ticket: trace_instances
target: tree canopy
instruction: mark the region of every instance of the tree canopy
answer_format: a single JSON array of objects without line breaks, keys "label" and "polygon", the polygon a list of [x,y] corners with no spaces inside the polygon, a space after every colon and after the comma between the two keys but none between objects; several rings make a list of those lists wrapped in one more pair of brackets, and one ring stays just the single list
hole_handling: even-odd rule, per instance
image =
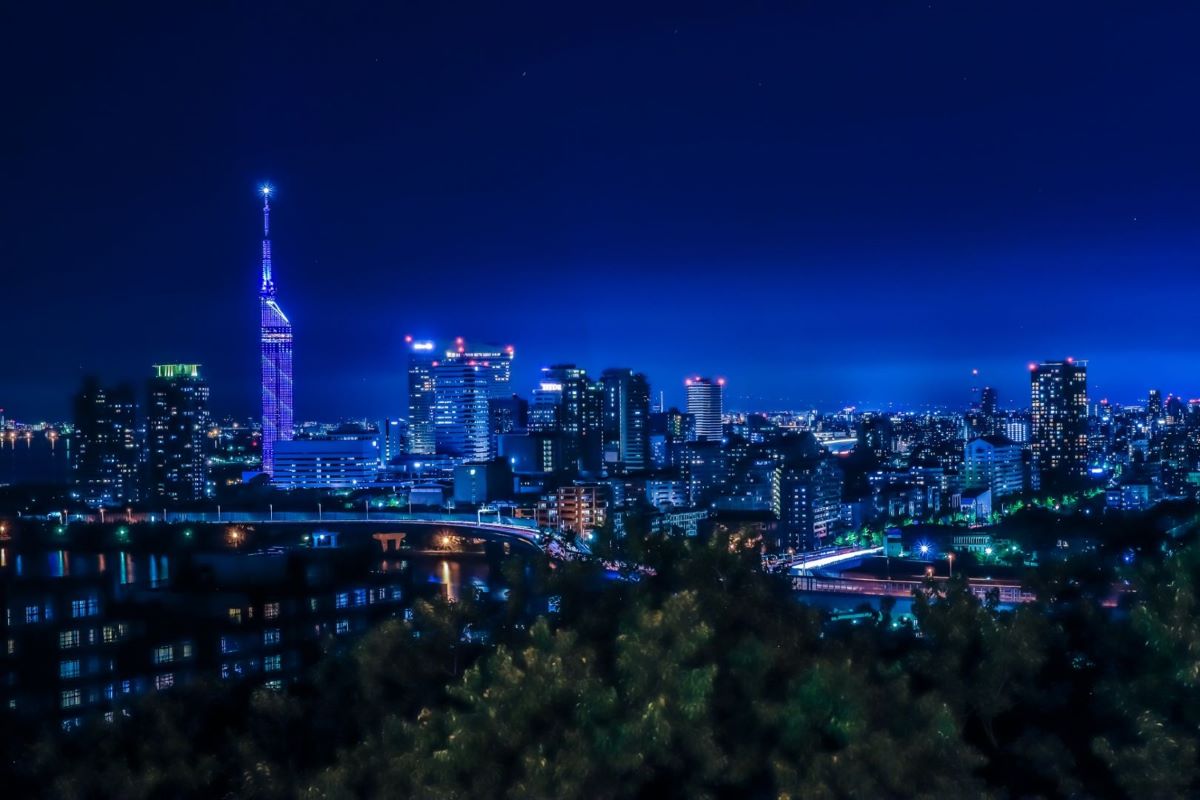
[{"label": "tree canopy", "polygon": [[[784,581],[759,572],[757,551],[727,531],[709,541],[644,540],[637,551],[654,573],[639,581],[604,581],[592,564],[537,564],[537,590],[559,597],[558,612],[530,621],[513,608],[498,616],[470,602],[420,601],[411,620],[386,621],[347,649],[331,647],[312,673],[281,690],[196,684],[150,697],[131,717],[72,732],[31,736],[5,725],[7,785],[21,792],[70,798],[295,797],[595,798],[1132,797],[1195,796],[1200,785],[1200,545],[1169,546],[1124,572],[1100,559],[1053,564],[1035,578],[1039,601],[1007,611],[971,595],[963,578],[923,591],[914,601],[915,626],[900,624],[886,612],[860,624],[836,626],[792,595]],[[1128,581],[1127,608],[1105,607],[1113,581]],[[463,633],[486,620],[495,628],[487,645]],[[509,604],[523,604],[524,592],[514,592]]]}]

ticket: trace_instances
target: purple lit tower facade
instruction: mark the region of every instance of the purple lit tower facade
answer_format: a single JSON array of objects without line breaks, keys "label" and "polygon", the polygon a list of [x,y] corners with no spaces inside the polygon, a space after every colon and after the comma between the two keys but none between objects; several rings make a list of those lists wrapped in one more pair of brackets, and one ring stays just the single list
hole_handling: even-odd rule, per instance
[{"label": "purple lit tower facade", "polygon": [[293,333],[291,324],[276,301],[276,290],[272,275],[271,245],[269,235],[269,199],[273,191],[271,186],[265,184],[260,191],[264,199],[263,214],[264,232],[262,246],[262,281],[260,290],[262,394],[262,470],[270,475],[274,474],[275,442],[293,439]]}]

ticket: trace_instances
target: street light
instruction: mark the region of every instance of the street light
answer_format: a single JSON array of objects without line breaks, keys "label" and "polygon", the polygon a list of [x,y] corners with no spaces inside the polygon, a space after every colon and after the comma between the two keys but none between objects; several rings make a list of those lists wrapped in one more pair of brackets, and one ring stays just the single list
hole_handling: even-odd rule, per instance
[{"label": "street light", "polygon": [[953,566],[954,554],[950,552],[947,557],[949,564],[949,577],[952,578],[953,576]]}]

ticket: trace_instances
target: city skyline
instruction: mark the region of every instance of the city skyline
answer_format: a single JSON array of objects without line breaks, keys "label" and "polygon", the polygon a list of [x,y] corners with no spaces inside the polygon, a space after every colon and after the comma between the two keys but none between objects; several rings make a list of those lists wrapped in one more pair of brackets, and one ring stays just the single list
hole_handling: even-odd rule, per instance
[{"label": "city skyline", "polygon": [[[14,27],[59,31],[53,46],[17,41],[13,53],[34,77],[16,88],[13,107],[20,118],[0,227],[10,303],[0,329],[7,341],[37,332],[0,385],[0,407],[21,418],[63,418],[82,376],[95,373],[112,383],[138,378],[155,362],[203,362],[220,411],[250,417],[258,404],[249,254],[256,247],[245,198],[265,178],[281,186],[278,255],[288,266],[288,314],[297,325],[298,418],[403,414],[405,334],[515,343],[514,386],[528,392],[544,366],[573,361],[594,371],[631,365],[680,406],[687,374],[724,374],[730,409],[955,404],[973,386],[971,370],[999,389],[1001,405],[1024,402],[1024,363],[1069,355],[1092,360],[1094,395],[1132,403],[1152,387],[1199,395],[1200,356],[1189,350],[1170,303],[1196,290],[1198,168],[1190,150],[1200,126],[1192,97],[1190,25],[1200,11],[1097,10],[1089,15],[1017,3],[997,15],[967,8],[880,8],[862,16],[829,9],[629,14],[616,8],[584,27],[572,9],[525,17],[487,9],[464,21],[441,10],[375,10],[376,23],[336,37],[320,14],[298,21],[286,41],[271,35],[279,21],[269,9],[248,9],[236,21],[173,9],[84,11],[58,19],[47,9],[18,8]],[[95,58],[119,30],[141,31],[120,59]],[[176,46],[165,33],[183,26],[195,34]],[[78,103],[44,103],[65,93]]]}]

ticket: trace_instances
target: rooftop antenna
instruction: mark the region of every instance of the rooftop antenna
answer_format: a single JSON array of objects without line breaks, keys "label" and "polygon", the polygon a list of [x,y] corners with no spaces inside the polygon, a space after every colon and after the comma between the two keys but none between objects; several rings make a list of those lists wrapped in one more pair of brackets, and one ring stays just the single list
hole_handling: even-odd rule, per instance
[{"label": "rooftop antenna", "polygon": [[264,200],[263,213],[262,268],[262,281],[260,293],[262,297],[274,297],[276,293],[272,275],[271,244],[269,236],[269,215],[270,211],[269,200],[275,189],[269,183],[265,183],[258,189]]}]

